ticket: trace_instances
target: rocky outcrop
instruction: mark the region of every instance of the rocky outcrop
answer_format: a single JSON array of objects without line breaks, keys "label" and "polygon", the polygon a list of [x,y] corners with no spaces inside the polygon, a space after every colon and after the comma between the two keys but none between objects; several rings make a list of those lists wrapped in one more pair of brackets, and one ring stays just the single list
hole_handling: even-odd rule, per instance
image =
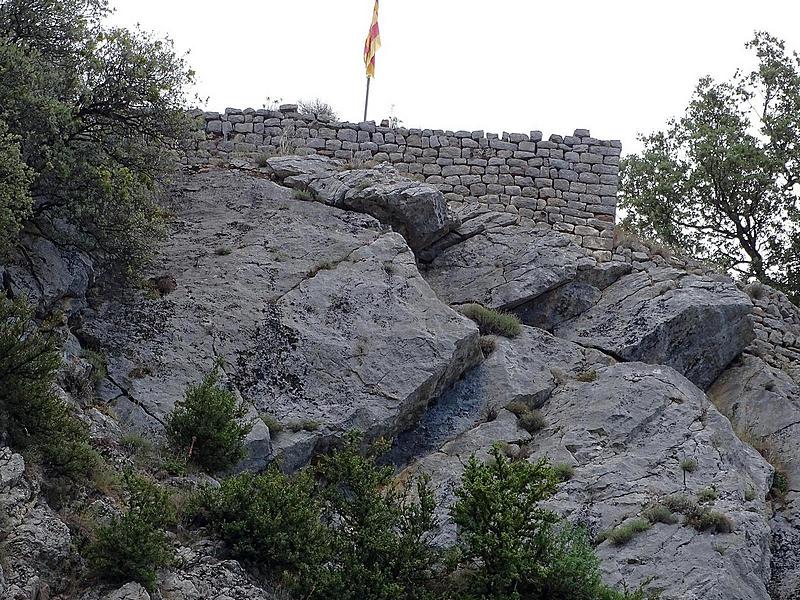
[{"label": "rocky outcrop", "polygon": [[466,216],[463,225],[437,247],[438,254],[426,268],[425,275],[431,286],[443,300],[451,304],[478,303],[494,309],[513,309],[533,300],[550,290],[571,281],[576,277],[578,261],[585,256],[585,251],[575,245],[568,236],[527,224],[519,224],[503,215],[479,209],[475,214]]},{"label": "rocky outcrop", "polygon": [[670,268],[658,268],[625,276],[608,287],[594,306],[555,328],[556,335],[583,345],[599,349],[625,361],[640,361],[671,366],[703,389],[708,388],[729,363],[738,356],[753,338],[752,327],[748,317],[753,307],[750,299],[727,279],[696,276]]},{"label": "rocky outcrop", "polygon": [[446,234],[456,223],[450,213],[442,193],[432,186],[400,176],[395,169],[387,165],[382,165],[369,169],[350,169],[346,164],[315,156],[284,156],[266,160],[266,170],[285,185],[297,189],[310,192],[313,198],[331,206],[373,216],[383,223],[390,226],[404,237],[413,251],[418,252],[427,248]]},{"label": "rocky outcrop", "polygon": [[71,555],[71,536],[68,528],[41,497],[37,483],[26,474],[24,461],[21,455],[13,453],[9,448],[0,448],[0,514],[3,524],[0,540],[0,556],[4,556],[0,579],[0,597],[7,600],[24,600],[48,597],[51,591],[60,591],[65,587],[68,577],[69,560]]},{"label": "rocky outcrop", "polygon": [[53,231],[47,236],[38,231],[23,232],[19,243],[5,266],[0,265],[0,287],[11,297],[24,297],[44,315],[60,309],[70,314],[84,306],[86,291],[94,283],[95,271],[93,260],[84,252],[76,247],[65,242],[58,244],[52,240],[60,238],[59,232]]},{"label": "rocky outcrop", "polygon": [[[488,416],[499,412],[512,403],[522,403],[534,409],[543,405],[562,380],[584,373],[591,373],[593,369],[611,364],[613,360],[599,352],[567,343],[537,328],[523,327],[521,333],[514,339],[495,337],[491,343],[496,347],[486,360],[467,374],[442,395],[413,428],[397,437],[389,457],[394,464],[403,465],[412,459],[437,450],[448,441],[486,420]],[[511,441],[520,435],[514,425],[512,439],[501,436],[496,440]],[[507,419],[501,419],[495,424],[487,427],[489,431],[496,432],[498,425]]]},{"label": "rocky outcrop", "polygon": [[[626,363],[597,368],[595,377],[563,377],[541,408],[548,426],[532,435],[520,428],[513,414],[501,410],[496,419],[476,426],[411,466],[405,474],[428,472],[445,506],[440,514],[444,524],[439,542],[451,540],[454,533],[445,512],[469,455],[485,458],[491,445],[501,440],[512,455],[524,448],[524,456],[547,456],[553,463],[566,463],[574,468],[574,477],[564,484],[549,505],[572,520],[585,525],[595,534],[639,515],[647,506],[675,493],[693,497],[703,490],[714,490],[707,507],[725,514],[733,521],[733,533],[702,533],[687,525],[658,523],[620,547],[604,541],[598,548],[607,582],[617,585],[624,581],[631,587],[647,581],[650,588],[662,590],[662,599],[768,600],[766,586],[769,579],[770,534],[764,502],[772,471],[758,453],[737,438],[727,420],[719,414],[700,390],[671,368],[640,363]],[[564,352],[578,358],[583,350],[562,341],[562,353],[553,357],[553,364],[563,364]],[[697,470],[686,475],[679,464],[687,457],[697,462]]]},{"label": "rocky outcrop", "polygon": [[227,380],[253,408],[253,416],[267,413],[284,425],[284,431],[272,438],[260,422],[252,435],[250,465],[255,468],[277,455],[288,470],[304,464],[316,447],[349,428],[360,428],[369,435],[390,434],[409,427],[433,399],[480,359],[476,326],[438,300],[417,270],[414,257],[401,235],[384,229],[375,218],[296,199],[290,190],[265,179],[221,170],[196,175],[187,185],[185,201],[191,207],[179,213],[174,232],[162,249],[162,262],[154,267],[153,277],[168,275],[175,279],[174,291],[134,290],[123,297],[113,296],[85,318],[79,335],[108,350],[108,381],[100,388],[103,397],[127,426],[157,435],[166,416],[190,383],[199,381],[219,357],[224,360]]}]

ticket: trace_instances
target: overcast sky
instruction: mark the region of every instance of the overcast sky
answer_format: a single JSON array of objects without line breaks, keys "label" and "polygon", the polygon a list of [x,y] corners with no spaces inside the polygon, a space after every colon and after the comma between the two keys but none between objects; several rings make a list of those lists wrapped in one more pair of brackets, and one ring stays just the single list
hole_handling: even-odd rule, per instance
[{"label": "overcast sky", "polygon": [[[380,0],[381,43],[371,92],[369,118],[379,121],[393,112],[408,127],[520,132],[539,129],[547,133],[570,134],[576,128],[589,128],[596,137],[622,140],[624,149],[634,150],[636,133],[656,129],[683,110],[699,77],[706,74],[725,79],[752,59],[743,46],[757,28],[787,40],[790,48],[800,50],[800,3],[796,0],[490,0]],[[117,10],[112,21],[129,26],[136,25],[172,37],[178,49],[190,51],[189,60],[198,75],[197,93],[207,100],[206,109],[261,107],[269,96],[287,102],[318,97],[330,103],[344,120],[362,120],[365,80],[362,50],[372,13],[374,0],[112,0]]]}]

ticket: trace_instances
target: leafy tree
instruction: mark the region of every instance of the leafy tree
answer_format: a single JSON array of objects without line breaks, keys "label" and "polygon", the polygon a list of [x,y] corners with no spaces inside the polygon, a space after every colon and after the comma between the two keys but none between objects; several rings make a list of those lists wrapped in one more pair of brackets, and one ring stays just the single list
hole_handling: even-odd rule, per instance
[{"label": "leafy tree", "polygon": [[[187,130],[184,110],[187,86],[192,82],[192,73],[167,40],[159,40],[141,32],[103,26],[103,22],[109,11],[107,0],[1,0],[0,5],[0,118],[19,141],[22,159],[33,170],[29,190],[34,200],[34,217],[40,222],[65,219],[79,228],[70,240],[116,264],[135,266],[149,255],[152,240],[162,232],[161,213],[155,200],[157,189],[175,164],[174,148]],[[14,210],[12,224],[27,217],[25,210]],[[63,236],[69,228],[60,227]]]},{"label": "leafy tree", "polygon": [[21,300],[12,301],[0,296],[0,432],[4,432],[11,444],[18,449],[31,449],[41,454],[47,467],[55,474],[71,477],[85,477],[97,465],[98,457],[90,447],[86,430],[72,415],[68,406],[55,395],[54,388],[57,370],[61,364],[58,340],[50,330],[37,328],[31,320],[32,310]]},{"label": "leafy tree", "polygon": [[127,470],[125,476],[128,498],[126,512],[98,530],[95,538],[88,546],[85,553],[91,571],[105,582],[118,585],[132,580],[140,583],[150,591],[154,590],[157,569],[170,564],[173,554],[163,529],[175,521],[175,511],[169,492]]},{"label": "leafy tree", "polygon": [[333,600],[382,599],[418,599],[431,597],[426,585],[431,577],[431,566],[435,556],[430,545],[432,532],[437,525],[434,515],[435,501],[427,479],[421,478],[396,487],[392,466],[377,466],[376,457],[389,449],[383,444],[377,444],[366,457],[360,452],[361,438],[358,434],[349,434],[342,449],[321,458],[316,470],[320,482],[324,522],[329,524],[331,557],[319,570],[313,581],[314,597]]},{"label": "leafy tree", "polygon": [[177,402],[166,423],[167,435],[174,445],[188,452],[190,460],[209,472],[217,472],[233,466],[246,456],[244,440],[253,425],[240,423],[246,414],[245,408],[239,405],[233,392],[219,386],[218,367],[198,385],[190,386],[183,400]]},{"label": "leafy tree", "polygon": [[314,479],[308,471],[293,476],[285,475],[273,466],[260,475],[242,473],[223,480],[219,488],[203,491],[198,502],[198,517],[225,542],[229,550],[235,557],[258,564],[273,576],[280,577],[286,573],[307,575],[312,567],[324,560],[327,555],[327,535],[321,521],[321,509],[317,497]]},{"label": "leafy tree", "polygon": [[599,561],[584,529],[571,524],[551,511],[541,507],[540,503],[554,495],[558,481],[556,473],[544,459],[533,463],[508,460],[499,447],[494,447],[490,461],[484,464],[472,456],[466,467],[461,486],[456,492],[457,500],[450,511],[458,528],[462,567],[467,571],[466,585],[460,598],[471,598],[512,600],[527,598],[540,598],[548,600],[632,600],[646,597],[641,589],[630,594],[610,589],[602,583],[599,570]]},{"label": "leafy tree", "polygon": [[0,252],[7,250],[10,243],[17,236],[21,222],[30,215],[32,200],[29,191],[29,187],[31,180],[31,172],[22,159],[18,140],[7,132],[7,125],[0,120]]},{"label": "leafy tree", "polygon": [[755,52],[759,64],[752,72],[738,71],[729,82],[717,82],[709,77],[701,79],[683,118],[670,120],[667,130],[640,137],[645,149],[623,161],[621,207],[629,211],[624,224],[646,236],[722,266],[744,279],[753,277],[786,291],[797,302],[800,295],[800,120],[800,55],[786,51],[785,43],[761,31],[746,45]]}]

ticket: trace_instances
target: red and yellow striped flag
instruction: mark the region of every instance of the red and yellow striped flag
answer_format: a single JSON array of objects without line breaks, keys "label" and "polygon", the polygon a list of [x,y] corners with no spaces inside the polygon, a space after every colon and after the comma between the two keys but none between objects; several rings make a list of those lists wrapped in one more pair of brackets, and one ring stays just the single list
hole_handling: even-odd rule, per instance
[{"label": "red and yellow striped flag", "polygon": [[366,73],[368,78],[374,77],[375,69],[375,56],[381,45],[378,21],[378,0],[375,0],[373,15],[371,24],[368,35],[365,42],[364,55],[364,60],[366,68]]}]

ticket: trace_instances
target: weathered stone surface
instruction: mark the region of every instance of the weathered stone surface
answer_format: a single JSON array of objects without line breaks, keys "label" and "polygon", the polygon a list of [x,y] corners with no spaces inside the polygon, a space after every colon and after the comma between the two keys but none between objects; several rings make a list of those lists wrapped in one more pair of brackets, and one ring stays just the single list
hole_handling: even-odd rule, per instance
[{"label": "weathered stone surface", "polygon": [[150,595],[139,583],[131,582],[112,592],[103,597],[103,600],[150,600]]},{"label": "weathered stone surface", "polygon": [[[499,440],[511,444],[510,452],[523,445],[534,459],[546,455],[553,463],[566,463],[574,467],[575,474],[548,504],[574,522],[585,524],[594,535],[639,514],[648,504],[675,493],[693,495],[712,486],[718,496],[709,506],[731,517],[735,530],[728,534],[701,533],[683,524],[668,525],[659,523],[620,547],[604,542],[598,548],[606,581],[617,586],[624,580],[630,587],[653,578],[649,586],[662,591],[662,599],[724,600],[769,599],[765,586],[769,580],[770,534],[764,501],[772,471],[758,453],[737,438],[726,418],[719,414],[704,394],[672,368],[638,363],[624,363],[598,368],[595,381],[563,378],[540,409],[549,426],[532,436],[516,426],[516,417],[503,410],[494,421],[478,425],[408,468],[405,474],[429,472],[445,507],[439,510],[444,523],[438,542],[451,542],[455,534],[446,512],[468,456],[485,457],[491,445]],[[679,462],[686,457],[697,460],[698,469],[685,478]]]},{"label": "weathered stone surface", "polygon": [[52,591],[63,589],[66,581],[71,542],[69,529],[40,497],[38,486],[25,472],[25,465],[21,456],[4,447],[0,449],[0,507],[3,519],[3,534],[0,540],[0,553],[3,557],[3,570],[0,577],[0,597],[10,600],[25,600],[47,596]]},{"label": "weathered stone surface", "polygon": [[513,339],[493,337],[496,347],[485,361],[470,371],[432,405],[414,428],[398,436],[388,457],[391,462],[397,465],[405,464],[411,459],[439,449],[443,444],[480,423],[489,414],[499,411],[513,402],[522,402],[533,408],[538,408],[546,401],[561,379],[574,376],[578,373],[610,364],[612,360],[598,351],[587,349],[559,339],[539,329],[524,326],[521,333]]},{"label": "weathered stone surface", "polygon": [[753,338],[752,327],[747,317],[752,310],[752,304],[746,295],[725,279],[696,276],[670,268],[661,268],[637,273],[624,277],[604,290],[602,297],[593,307],[554,329],[557,335],[587,346],[594,347],[627,361],[641,361],[671,366],[702,388],[707,388],[732,360],[736,358]]},{"label": "weathered stone surface", "polygon": [[[272,453],[281,457],[287,470],[302,465],[318,445],[350,428],[359,428],[371,435],[391,433],[409,427],[434,397],[480,359],[476,326],[440,302],[417,271],[413,255],[400,234],[383,231],[376,219],[312,202],[296,201],[292,191],[260,178],[220,171],[196,175],[187,185],[188,208],[180,213],[173,233],[162,249],[163,260],[154,267],[154,274],[170,273],[176,283],[174,291],[157,300],[133,289],[112,299],[87,318],[80,334],[108,350],[109,381],[100,392],[125,424],[158,435],[166,416],[189,383],[199,381],[218,357],[226,359],[226,380],[258,414],[269,413],[288,428],[272,440]],[[249,460],[266,461],[264,431]]]},{"label": "weathered stone surface", "polygon": [[441,299],[452,304],[476,302],[495,309],[512,309],[536,298],[547,291],[575,278],[577,261],[585,255],[584,251],[573,243],[570,237],[528,225],[509,223],[505,217],[497,222],[482,212],[474,223],[468,220],[467,230],[454,232],[462,239],[443,250],[427,267],[424,275]]},{"label": "weathered stone surface", "polygon": [[60,308],[69,311],[74,305],[78,307],[83,304],[88,287],[92,284],[95,275],[93,262],[87,254],[70,245],[63,244],[58,246],[46,237],[26,233],[21,236],[19,247],[12,254],[0,281],[12,295],[25,297],[43,312]]},{"label": "weathered stone surface", "polygon": [[722,413],[726,415],[743,438],[752,441],[787,479],[788,488],[785,496],[775,503],[776,514],[770,521],[773,534],[770,590],[775,600],[795,600],[800,589],[800,384],[787,373],[764,362],[761,358],[746,354],[731,365],[717,380],[709,390],[709,396]]},{"label": "weathered stone surface", "polygon": [[273,157],[267,161],[267,169],[279,180],[291,187],[310,190],[316,199],[329,205],[370,215],[402,234],[414,252],[427,248],[447,233],[455,223],[442,193],[433,186],[401,177],[394,168],[384,165],[368,169],[343,170],[344,164],[316,156],[302,157]]},{"label": "weathered stone surface", "polygon": [[784,372],[768,365],[759,358],[748,355],[744,355],[720,376],[708,392],[718,409],[730,419],[734,427],[746,437],[763,446],[764,453],[777,462],[789,480],[789,491],[786,497],[786,514],[800,528],[800,385]]}]

